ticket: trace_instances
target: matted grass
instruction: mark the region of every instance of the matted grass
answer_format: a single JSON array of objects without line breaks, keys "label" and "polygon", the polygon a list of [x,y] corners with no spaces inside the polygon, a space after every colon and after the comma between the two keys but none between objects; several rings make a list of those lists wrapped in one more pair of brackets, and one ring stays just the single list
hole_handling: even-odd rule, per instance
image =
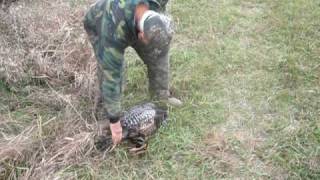
[{"label": "matted grass", "polygon": [[[320,3],[315,0],[285,0],[281,1],[241,0],[179,0],[171,1],[168,8],[176,23],[176,32],[171,51],[171,91],[184,102],[182,108],[170,108],[170,122],[150,141],[147,154],[140,157],[133,157],[128,154],[125,146],[119,147],[112,153],[105,156],[92,150],[91,137],[97,130],[95,120],[92,115],[93,107],[94,62],[88,44],[84,40],[85,35],[79,21],[89,1],[63,1],[45,6],[57,12],[71,12],[71,16],[64,19],[60,14],[56,29],[49,29],[47,37],[44,29],[34,42],[36,47],[34,53],[51,51],[55,54],[46,58],[33,56],[36,68],[27,69],[21,74],[16,71],[10,72],[16,60],[16,56],[11,56],[12,63],[2,63],[6,69],[0,84],[0,128],[1,132],[0,153],[2,162],[0,166],[0,177],[13,179],[21,177],[59,179],[320,179],[320,56]],[[145,68],[133,51],[129,50],[126,55],[128,66],[128,84],[123,100],[124,108],[148,99]],[[15,42],[31,42],[28,35],[21,40],[19,34],[9,34],[1,38],[16,37]],[[56,62],[56,67],[47,73],[43,72]],[[21,143],[17,149],[11,142]],[[19,153],[7,153],[10,148]],[[70,57],[67,52],[71,50],[75,53]],[[84,58],[90,58],[89,63],[84,63]],[[36,11],[28,15],[32,17],[36,16]],[[56,32],[60,32],[58,37],[52,36]],[[78,57],[82,63],[74,63]],[[2,59],[11,54],[6,52]],[[17,2],[11,6],[22,5]],[[24,27],[18,27],[19,33]],[[81,53],[77,48],[85,49]],[[55,49],[50,49],[53,42]],[[17,65],[26,63],[18,61]],[[18,53],[24,53],[17,48]],[[37,42],[43,43],[41,47]]]}]

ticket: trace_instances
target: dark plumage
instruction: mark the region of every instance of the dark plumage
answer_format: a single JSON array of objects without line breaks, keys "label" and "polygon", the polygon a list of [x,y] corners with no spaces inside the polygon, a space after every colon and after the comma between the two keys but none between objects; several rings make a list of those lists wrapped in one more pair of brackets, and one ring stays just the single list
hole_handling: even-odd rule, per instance
[{"label": "dark plumage", "polygon": [[[161,125],[166,122],[167,116],[167,112],[156,108],[155,104],[149,103],[145,103],[147,104],[138,105],[131,108],[127,111],[123,113],[125,114],[120,118],[120,120],[123,130],[123,136],[122,140],[128,140],[136,146],[129,151],[137,154],[142,150],[146,150],[146,142],[148,138],[154,134]],[[112,139],[110,135],[105,136],[100,136],[96,138],[96,145],[97,149],[104,151],[110,149],[112,146]]]}]

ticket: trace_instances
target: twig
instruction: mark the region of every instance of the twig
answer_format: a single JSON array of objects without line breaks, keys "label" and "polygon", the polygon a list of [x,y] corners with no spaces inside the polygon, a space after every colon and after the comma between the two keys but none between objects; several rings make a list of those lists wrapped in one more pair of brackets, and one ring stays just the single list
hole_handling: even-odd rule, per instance
[{"label": "twig", "polygon": [[71,102],[67,100],[63,97],[55,90],[52,88],[48,82],[46,82],[46,83],[51,90],[61,99],[69,105],[72,109],[79,117],[86,125],[87,129],[88,128],[87,123],[81,114],[74,106]]},{"label": "twig", "polygon": [[38,119],[37,117],[38,134],[38,136],[39,136],[42,148],[43,149],[46,154],[47,152],[43,142],[42,133],[42,125],[43,127],[42,123],[42,119],[40,115]]}]

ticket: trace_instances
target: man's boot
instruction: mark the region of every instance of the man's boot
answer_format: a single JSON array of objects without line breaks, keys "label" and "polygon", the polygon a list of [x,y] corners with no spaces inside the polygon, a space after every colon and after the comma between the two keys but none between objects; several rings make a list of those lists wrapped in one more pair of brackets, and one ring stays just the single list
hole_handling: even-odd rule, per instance
[{"label": "man's boot", "polygon": [[168,100],[168,104],[170,104],[170,105],[175,107],[179,107],[183,105],[183,102],[180,100],[174,97],[169,97]]}]

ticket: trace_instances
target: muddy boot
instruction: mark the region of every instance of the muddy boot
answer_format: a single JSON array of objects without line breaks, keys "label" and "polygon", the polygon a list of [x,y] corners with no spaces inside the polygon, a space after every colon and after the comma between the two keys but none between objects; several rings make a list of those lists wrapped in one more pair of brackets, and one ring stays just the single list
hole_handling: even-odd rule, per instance
[{"label": "muddy boot", "polygon": [[170,104],[170,105],[175,107],[179,107],[183,105],[183,102],[180,100],[174,97],[169,97],[168,100],[168,104]]}]

